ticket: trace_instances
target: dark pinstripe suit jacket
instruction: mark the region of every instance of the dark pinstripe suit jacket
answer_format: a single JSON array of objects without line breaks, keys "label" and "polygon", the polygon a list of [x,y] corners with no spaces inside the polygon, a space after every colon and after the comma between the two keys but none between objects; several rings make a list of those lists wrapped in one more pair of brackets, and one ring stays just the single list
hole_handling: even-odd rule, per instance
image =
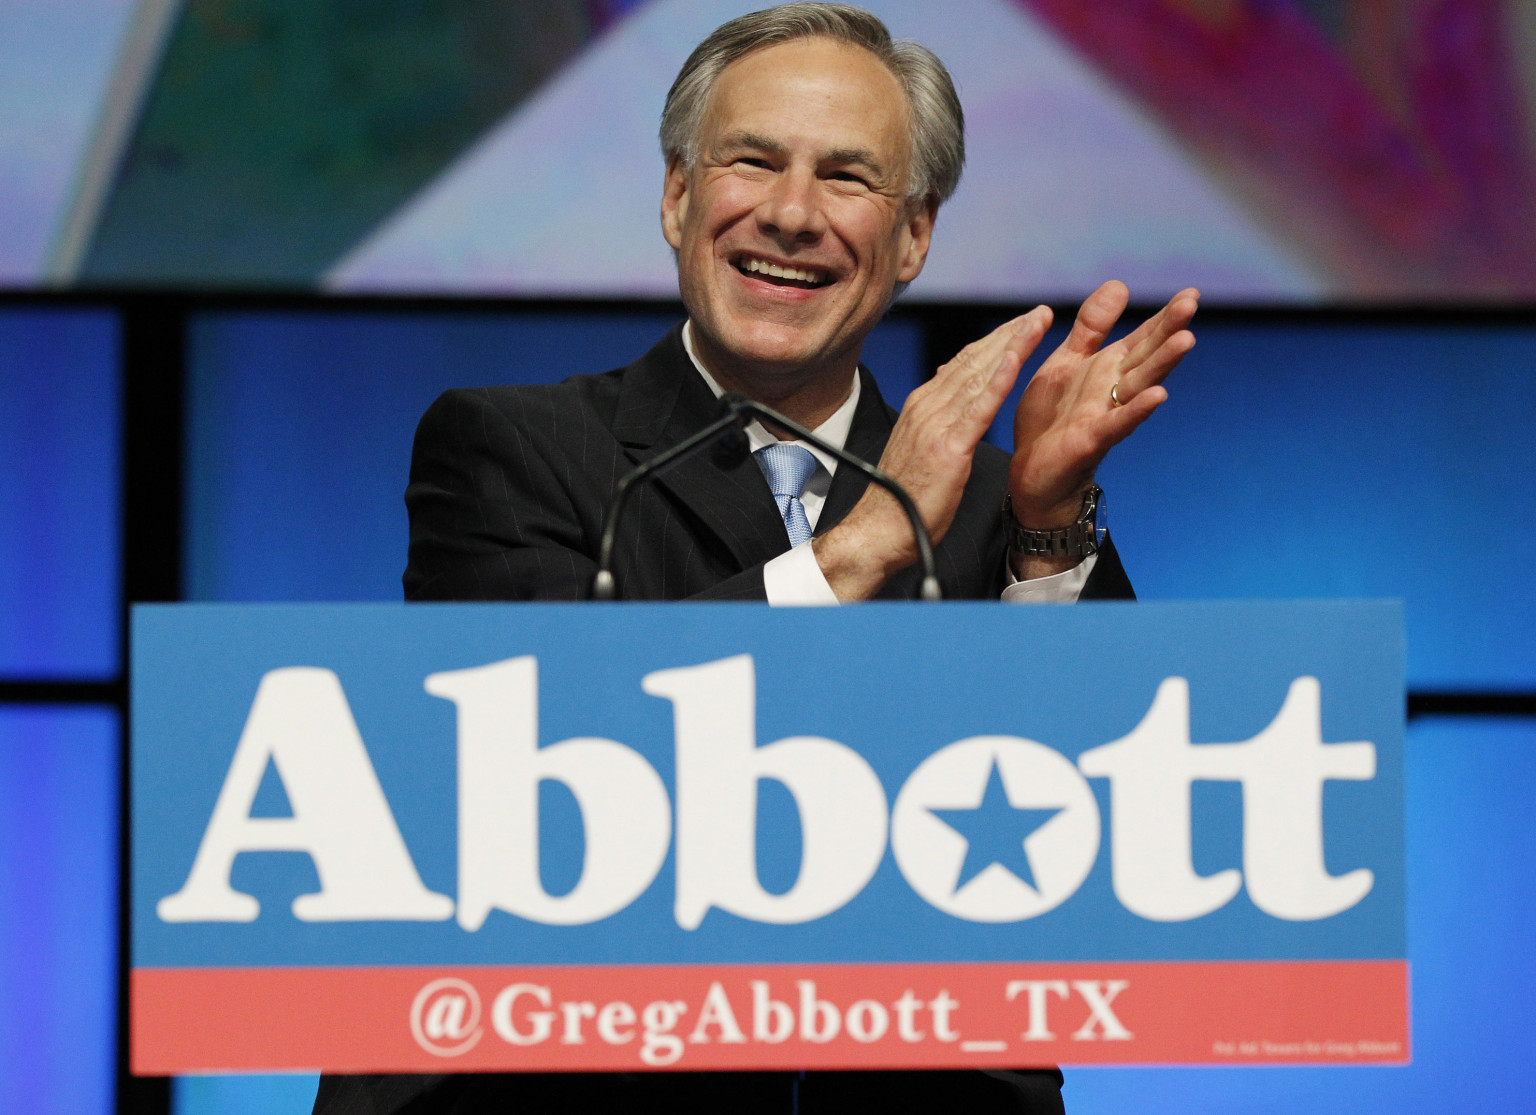
[{"label": "dark pinstripe suit jacket", "polygon": [[[403,585],[410,600],[581,600],[588,596],[605,509],[622,474],[710,422],[717,414],[716,400],[688,361],[678,327],[633,365],[599,376],[578,376],[556,386],[488,388],[447,392],[427,411],[417,433],[409,486],[410,552]],[[928,1115],[949,1110],[1046,1114],[1062,1112],[1058,1071],[1029,1072],[769,1073],[543,1074],[448,1076],[325,1077],[316,1098],[316,1115],[458,1115],[604,1112],[733,1115],[821,1115],[854,1110]],[[763,564],[790,546],[782,520],[755,461],[722,470],[706,453],[678,466],[638,493],[621,526],[615,569],[621,597],[631,599],[764,599]],[[995,598],[1003,586],[1005,541],[999,512],[1008,472],[1007,454],[983,444],[952,528],[935,551],[946,598]],[[863,369],[861,395],[846,448],[870,460],[878,460],[897,415],[883,403],[873,378]],[[863,493],[866,479],[846,467],[836,473],[818,525],[824,531],[844,517]],[[1084,597],[1131,597],[1131,587],[1111,546],[1102,552]],[[896,577],[882,596],[911,596],[916,571]]]},{"label": "dark pinstripe suit jacket", "polygon": [[[636,363],[602,375],[574,377],[554,386],[495,387],[447,392],[429,409],[418,428],[406,501],[410,516],[410,549],[403,587],[409,600],[580,600],[588,597],[604,515],[621,475],[674,444],[717,417],[717,402],[686,356],[678,326]],[[790,546],[782,521],[758,466],[749,457],[724,470],[706,452],[672,468],[637,493],[623,516],[614,555],[620,598],[641,600],[764,599],[762,566]],[[1007,482],[1008,456],[983,443],[953,524],[934,552],[945,598],[996,598],[1003,586],[1005,539],[999,510]],[[896,420],[868,372],[861,369],[861,395],[846,447],[865,459],[878,460]],[[853,469],[837,470],[817,526],[820,533],[837,524],[860,499],[868,481]],[[1083,593],[1083,598],[1127,598],[1133,592],[1112,546],[1105,548]],[[915,568],[893,579],[881,596],[911,597],[918,576]]]}]

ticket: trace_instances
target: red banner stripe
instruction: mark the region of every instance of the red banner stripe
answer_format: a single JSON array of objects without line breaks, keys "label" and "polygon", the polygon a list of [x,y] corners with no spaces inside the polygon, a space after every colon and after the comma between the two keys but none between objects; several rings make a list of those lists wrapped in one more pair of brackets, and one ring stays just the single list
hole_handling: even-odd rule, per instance
[{"label": "red banner stripe", "polygon": [[1405,960],[977,964],[135,969],[131,975],[132,1069],[141,1074],[231,1071],[504,1071],[694,1069],[858,1069],[1110,1063],[1148,1064],[1405,1062],[1409,1059],[1408,968]]}]

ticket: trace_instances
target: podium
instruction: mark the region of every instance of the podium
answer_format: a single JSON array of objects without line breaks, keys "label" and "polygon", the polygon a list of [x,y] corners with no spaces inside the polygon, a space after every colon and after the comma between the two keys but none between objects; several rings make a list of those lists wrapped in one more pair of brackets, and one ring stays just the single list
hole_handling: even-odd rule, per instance
[{"label": "podium", "polygon": [[1207,602],[1023,608],[961,602],[785,610],[738,604],[162,605],[136,607],[132,622],[132,1070],[142,1074],[316,1070],[344,1072],[1024,1067],[1049,1064],[1400,1063],[1409,1059],[1403,824],[1404,662],[1401,606],[1388,602]]}]

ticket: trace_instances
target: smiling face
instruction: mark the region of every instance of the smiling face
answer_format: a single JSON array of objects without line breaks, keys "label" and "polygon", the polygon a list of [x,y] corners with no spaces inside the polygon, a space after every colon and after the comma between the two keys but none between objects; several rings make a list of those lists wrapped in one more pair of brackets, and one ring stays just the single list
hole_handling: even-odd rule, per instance
[{"label": "smiling face", "polygon": [[884,64],[864,49],[823,37],[788,42],[749,54],[726,67],[714,85],[700,132],[698,163],[689,169],[675,159],[668,168],[662,210],[664,234],[678,254],[679,281],[700,356],[721,381],[767,401],[780,401],[820,384],[846,387],[864,339],[885,311],[896,283],[914,280],[926,257],[934,217],[931,206],[906,199],[911,151],[908,106],[901,86]]}]

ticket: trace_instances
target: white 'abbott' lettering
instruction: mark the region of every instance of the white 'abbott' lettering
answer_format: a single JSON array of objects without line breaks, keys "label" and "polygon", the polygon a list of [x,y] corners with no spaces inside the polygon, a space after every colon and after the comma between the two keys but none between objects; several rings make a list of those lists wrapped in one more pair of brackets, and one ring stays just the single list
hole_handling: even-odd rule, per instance
[{"label": "white 'abbott' lettering", "polygon": [[[526,656],[476,668],[430,675],[424,683],[428,692],[455,702],[458,719],[459,853],[459,924],[468,931],[478,930],[493,907],[544,924],[573,925],[598,921],[624,908],[648,888],[664,862],[671,835],[671,811],[666,789],[657,772],[637,752],[610,739],[575,738],[541,748],[538,742],[538,699],[536,659]],[[545,778],[566,784],[579,804],[585,836],[583,871],[575,887],[563,897],[550,896],[543,888],[538,865],[539,828],[538,785]]]},{"label": "white 'abbott' lettering", "polygon": [[[1363,867],[1336,878],[1327,874],[1324,860],[1322,802],[1326,779],[1367,780],[1375,776],[1375,747],[1367,742],[1324,744],[1321,739],[1320,687],[1316,677],[1296,678],[1279,713],[1266,729],[1245,743],[1191,744],[1187,679],[1172,677],[1161,683],[1151,708],[1136,729],[1122,739],[1081,754],[1079,769],[1111,780],[1112,879],[1116,896],[1127,909],[1152,921],[1184,921],[1210,913],[1230,900],[1245,881],[1255,906],[1277,918],[1309,921],[1332,916],[1358,903],[1373,886],[1373,873]],[[1195,780],[1237,781],[1243,785],[1243,873],[1231,868],[1203,878],[1195,874],[1191,858],[1190,785]]]},{"label": "white 'abbott' lettering", "polygon": [[[878,775],[858,753],[838,742],[818,737],[791,737],[759,748],[756,744],[755,675],[752,657],[741,655],[707,664],[652,673],[641,681],[645,692],[672,700],[675,712],[678,829],[675,919],[684,929],[696,929],[711,906],[755,921],[782,924],[810,921],[837,910],[860,892],[877,870],[886,849],[888,806]],[[802,866],[791,890],[777,897],[763,889],[757,876],[755,843],[758,780],[775,778],[789,790],[797,804],[802,833]]]},{"label": "white 'abbott' lettering", "polygon": [[[453,914],[453,900],[427,890],[422,884],[369,759],[337,676],[331,670],[289,666],[264,675],[184,888],[158,902],[157,915],[166,922],[253,921],[260,913],[256,898],[232,889],[228,878],[237,853],[252,851],[304,851],[312,857],[322,887],[318,893],[298,896],[292,903],[293,916],[304,921],[383,920],[444,920]],[[250,812],[269,760],[282,780],[293,814],[286,818],[251,818]]]},{"label": "white 'abbott' lettering", "polygon": [[[863,757],[837,741],[806,735],[757,746],[754,660],[741,656],[645,675],[643,690],[673,702],[676,744],[676,922],[694,930],[712,906],[753,921],[788,925],[824,917],[859,895],[879,867],[889,835],[900,871],[920,897],[953,916],[986,923],[1032,918],[1064,902],[1081,886],[1097,857],[1101,822],[1086,776],[1110,779],[1112,887],[1122,905],[1145,919],[1169,922],[1196,919],[1225,905],[1245,883],[1256,906],[1276,918],[1315,921],[1358,904],[1374,884],[1368,868],[1331,877],[1324,861],[1322,801],[1325,780],[1374,778],[1376,749],[1369,742],[1322,743],[1319,683],[1298,677],[1271,725],[1246,743],[1191,744],[1187,681],[1166,678],[1142,722],[1126,737],[1083,753],[1076,765],[1044,744],[1011,736],[974,737],[940,748],[912,771],[890,812],[879,778]],[[659,774],[638,752],[611,739],[581,738],[539,747],[537,660],[528,656],[427,677],[424,688],[457,708],[459,821],[458,922],[476,931],[494,908],[545,925],[583,925],[616,914],[651,887],[672,842],[673,807]],[[233,858],[243,851],[304,850],[314,859],[322,890],[293,901],[300,920],[443,920],[453,915],[454,902],[423,887],[379,784],[336,676],[327,670],[293,666],[264,676],[187,882],[157,907],[165,921],[251,921],[260,911],[255,899],[230,888]],[[994,775],[1013,808],[1056,812],[1024,841],[1035,878],[1027,884],[996,863],[957,886],[968,842],[932,812],[978,808]],[[1190,785],[1198,779],[1241,782],[1244,802],[1243,867],[1198,877],[1191,860]],[[770,895],[757,878],[755,841],[758,782],[776,779],[793,794],[802,827],[802,869],[789,892]],[[538,786],[546,778],[566,784],[580,806],[586,849],[580,879],[568,894],[552,897],[540,880]],[[251,818],[250,809],[270,760],[292,804],[292,818]]]}]

